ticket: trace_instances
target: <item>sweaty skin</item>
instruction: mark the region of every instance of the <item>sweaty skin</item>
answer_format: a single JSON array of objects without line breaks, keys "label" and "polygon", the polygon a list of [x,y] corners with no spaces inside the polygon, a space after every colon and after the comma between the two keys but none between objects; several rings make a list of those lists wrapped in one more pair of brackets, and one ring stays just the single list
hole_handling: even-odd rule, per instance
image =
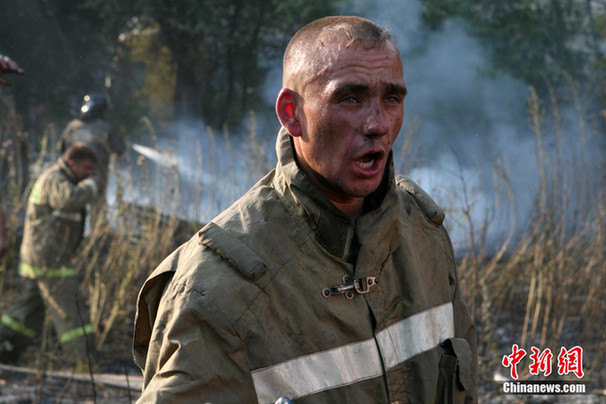
[{"label": "sweaty skin", "polygon": [[364,197],[376,190],[382,180],[389,152],[400,130],[404,115],[403,105],[406,89],[403,79],[403,70],[398,51],[392,42],[366,49],[358,45],[348,47],[336,41],[322,50],[314,66],[323,66],[319,72],[311,73],[312,79],[297,91],[285,87],[278,97],[277,112],[283,116],[282,123],[293,137],[297,160],[301,168],[324,192],[336,207],[355,218],[362,213]]}]

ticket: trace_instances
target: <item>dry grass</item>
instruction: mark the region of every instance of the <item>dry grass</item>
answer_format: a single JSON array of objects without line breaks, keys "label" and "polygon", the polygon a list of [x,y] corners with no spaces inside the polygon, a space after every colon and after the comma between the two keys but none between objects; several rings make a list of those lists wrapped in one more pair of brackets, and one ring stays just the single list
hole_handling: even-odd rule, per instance
[{"label": "dry grass", "polygon": [[[489,387],[496,371],[507,376],[508,371],[500,365],[502,357],[511,353],[511,345],[515,343],[529,352],[532,345],[542,350],[549,347],[557,357],[560,347],[571,348],[576,345],[583,346],[585,379],[592,387],[603,387],[606,369],[603,364],[606,348],[604,333],[606,326],[606,243],[604,238],[606,229],[606,186],[603,173],[595,173],[597,162],[590,162],[585,119],[578,107],[578,133],[570,134],[581,141],[583,158],[578,161],[565,161],[563,147],[560,108],[555,92],[547,103],[540,100],[531,88],[528,103],[529,120],[536,138],[539,187],[535,196],[533,210],[524,231],[514,236],[514,229],[524,228],[513,222],[511,232],[494,252],[487,254],[483,229],[491,223],[484,222],[481,229],[474,229],[471,219],[467,220],[469,237],[459,267],[463,287],[480,332],[480,376],[484,385]],[[509,178],[497,162],[495,166],[495,182],[503,187],[508,198],[498,202],[512,205],[515,213],[515,198]],[[546,134],[546,114],[551,114],[552,130]],[[530,378],[527,366],[522,371],[521,378]],[[548,149],[545,145],[547,138],[556,148]],[[470,214],[463,208],[463,216]]]}]

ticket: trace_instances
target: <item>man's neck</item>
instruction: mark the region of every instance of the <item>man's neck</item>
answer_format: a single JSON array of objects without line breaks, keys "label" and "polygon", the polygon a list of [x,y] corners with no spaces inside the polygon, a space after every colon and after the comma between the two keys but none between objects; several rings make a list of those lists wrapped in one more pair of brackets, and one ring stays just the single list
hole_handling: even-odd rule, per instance
[{"label": "man's neck", "polygon": [[364,212],[364,197],[356,198],[349,201],[344,202],[331,200],[332,203],[340,210],[347,215],[353,219],[356,219],[361,216]]}]

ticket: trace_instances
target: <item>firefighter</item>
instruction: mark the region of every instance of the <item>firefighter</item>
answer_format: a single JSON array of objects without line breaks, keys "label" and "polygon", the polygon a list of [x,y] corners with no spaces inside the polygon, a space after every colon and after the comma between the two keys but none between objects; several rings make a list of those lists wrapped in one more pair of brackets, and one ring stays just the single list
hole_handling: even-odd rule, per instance
[{"label": "firefighter", "polygon": [[403,123],[405,90],[401,58],[389,32],[370,21],[355,16],[324,17],[303,27],[291,40],[284,55],[283,86],[276,100],[276,111],[282,126],[277,139],[278,166],[232,206],[218,216],[162,262],[145,282],[139,295],[134,338],[134,360],[143,369],[144,385],[139,402],[220,403],[431,403],[476,402],[476,332],[459,288],[452,245],[442,222],[445,215],[419,187],[404,177],[395,176],[392,147]]},{"label": "firefighter", "polygon": [[[108,169],[112,153],[119,156],[123,154],[127,145],[106,118],[106,113],[109,107],[108,97],[100,93],[91,93],[84,96],[79,118],[71,120],[66,126],[58,142],[57,146],[60,152],[64,152],[69,146],[76,142],[84,142],[96,151],[98,160],[97,169],[99,179],[105,184],[108,177]],[[96,203],[92,208],[90,220],[93,227],[97,227],[104,224],[106,201],[105,194],[101,194]]]},{"label": "firefighter", "polygon": [[88,354],[94,355],[93,332],[86,304],[79,289],[82,280],[74,267],[73,258],[82,239],[86,205],[94,201],[99,192],[97,181],[91,177],[97,161],[96,153],[82,142],[78,142],[67,148],[63,155],[38,178],[31,191],[27,205],[23,239],[20,252],[19,271],[23,284],[11,309],[1,317],[0,332],[0,362],[15,362],[22,352],[40,332],[46,312],[65,354],[65,363],[79,367],[88,365]]}]

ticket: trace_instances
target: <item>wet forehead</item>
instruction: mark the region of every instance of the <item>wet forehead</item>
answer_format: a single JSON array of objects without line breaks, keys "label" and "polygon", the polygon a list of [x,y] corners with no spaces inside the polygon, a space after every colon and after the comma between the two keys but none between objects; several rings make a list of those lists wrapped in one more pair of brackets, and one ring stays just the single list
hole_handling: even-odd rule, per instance
[{"label": "wet forehead", "polygon": [[318,56],[319,61],[315,77],[318,83],[326,85],[328,90],[335,87],[355,85],[365,86],[375,86],[384,90],[400,92],[405,90],[402,63],[397,49],[393,43],[387,42],[387,44],[366,49],[360,46],[335,46],[330,53],[325,48]]}]

